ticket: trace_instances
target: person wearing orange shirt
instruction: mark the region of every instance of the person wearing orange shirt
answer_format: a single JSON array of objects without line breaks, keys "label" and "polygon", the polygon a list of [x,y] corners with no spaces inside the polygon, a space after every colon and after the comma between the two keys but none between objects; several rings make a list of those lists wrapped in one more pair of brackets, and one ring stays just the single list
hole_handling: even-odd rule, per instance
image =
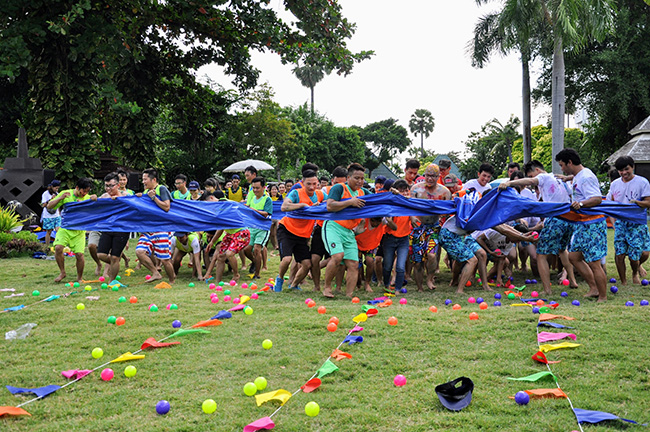
[{"label": "person wearing orange shirt", "polygon": [[370,293],[373,292],[370,283],[374,272],[379,276],[381,272],[382,257],[377,256],[377,251],[381,243],[382,238],[386,231],[387,227],[395,230],[397,227],[391,218],[385,218],[378,217],[367,219],[359,225],[355,231],[357,244],[359,251],[359,258],[360,268],[365,263],[365,290]]}]

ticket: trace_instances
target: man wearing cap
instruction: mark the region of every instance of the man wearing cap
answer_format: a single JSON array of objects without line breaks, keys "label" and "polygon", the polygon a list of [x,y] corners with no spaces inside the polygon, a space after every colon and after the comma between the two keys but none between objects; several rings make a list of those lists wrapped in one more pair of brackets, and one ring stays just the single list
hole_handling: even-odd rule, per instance
[{"label": "man wearing cap", "polygon": [[203,280],[201,261],[200,262],[201,246],[198,234],[196,233],[176,232],[171,241],[173,253],[172,260],[175,274],[178,275],[179,270],[183,258],[186,254],[190,254],[190,261],[192,265],[192,276],[197,278],[199,281]]},{"label": "man wearing cap", "polygon": [[199,183],[196,181],[191,181],[188,187],[190,194],[189,200],[193,200],[195,201],[200,200],[202,193],[201,195],[200,187]]},{"label": "man wearing cap", "polygon": [[[57,233],[56,238],[53,244],[55,248],[55,258],[61,273],[53,280],[57,283],[60,282],[66,277],[64,255],[64,248],[67,247],[75,254],[77,274],[77,282],[82,282],[83,278],[83,272],[85,263],[84,258],[85,241],[86,231],[80,230],[71,230],[60,228]],[[90,199],[94,201],[97,199],[97,195],[88,195],[92,186],[92,181],[88,178],[80,178],[77,182],[75,189],[71,189],[62,191],[54,198],[49,201],[46,208],[51,211],[57,210],[66,203],[78,202]]]},{"label": "man wearing cap", "polygon": [[58,209],[51,213],[47,208],[49,201],[57,195],[60,187],[60,181],[55,179],[47,187],[46,191],[43,192],[41,200],[41,205],[43,209],[41,220],[43,228],[46,232],[45,243],[46,248],[49,248],[51,235],[52,231],[57,229],[61,224],[60,212]]},{"label": "man wearing cap", "polygon": [[[427,275],[427,285],[430,290],[435,290],[435,272],[437,268],[438,261],[436,257],[438,249],[438,236],[440,229],[438,215],[418,217],[421,223],[419,226],[414,227],[410,235],[410,241],[412,250],[411,261],[415,264],[414,277],[418,290],[423,292],[423,286],[424,264],[426,261]],[[411,196],[415,198],[438,200],[447,200],[451,199],[451,194],[449,190],[438,183],[440,172],[439,167],[435,164],[429,164],[425,170],[425,182],[417,183],[411,188]]]},{"label": "man wearing cap", "polygon": [[461,190],[463,184],[461,180],[455,175],[451,173],[451,160],[447,159],[439,159],[438,164],[440,171],[440,175],[438,181],[438,183],[448,188],[452,194],[455,192],[450,189],[449,184],[445,184],[444,180],[447,176],[451,174],[459,186],[457,190]]},{"label": "man wearing cap", "polygon": [[172,198],[175,199],[190,200],[190,193],[187,187],[187,178],[184,174],[180,174],[175,177],[175,184],[176,190],[172,194]]},{"label": "man wearing cap", "polygon": [[231,183],[232,183],[231,187],[226,188],[226,198],[232,201],[239,202],[243,201],[244,194],[243,190],[240,186],[240,178],[238,174],[234,174],[231,179]]}]

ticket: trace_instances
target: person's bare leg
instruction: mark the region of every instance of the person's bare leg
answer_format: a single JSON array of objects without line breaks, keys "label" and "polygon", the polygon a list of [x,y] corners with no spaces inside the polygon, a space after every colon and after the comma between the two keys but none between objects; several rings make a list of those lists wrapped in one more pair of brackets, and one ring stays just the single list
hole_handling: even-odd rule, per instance
[{"label": "person's bare leg", "polygon": [[[240,273],[239,273],[237,261],[235,253],[231,251],[227,251],[226,253],[226,257],[230,263],[233,273],[233,280],[238,281],[239,281],[240,277]],[[241,267],[244,268],[246,267]],[[223,274],[223,269],[222,272]]]},{"label": "person's bare leg", "polygon": [[[598,297],[599,293],[592,267],[584,261],[582,252],[570,252],[569,257],[570,261],[574,268],[578,271],[589,286],[589,290],[585,297]],[[598,265],[602,272],[602,267],[600,267],[600,263],[598,260]]]},{"label": "person's bare leg", "polygon": [[626,268],[625,261],[626,255],[621,254],[619,255],[615,255],[615,263],[621,285],[627,285],[626,272]]},{"label": "person's bare leg", "polygon": [[164,259],[166,260],[161,260],[162,267],[164,268],[169,280],[170,284],[174,282],[176,277],[171,260],[172,259]]},{"label": "person's bare leg", "polygon": [[[458,279],[462,270],[463,265],[459,262],[455,260],[451,261],[452,267],[451,266],[452,273],[452,277],[450,282],[450,286],[454,286],[458,284]],[[487,284],[487,281],[483,282]]]},{"label": "person's bare leg", "polygon": [[325,286],[323,290],[323,295],[326,297],[333,298],[334,296],[332,289],[332,282],[338,272],[339,265],[343,259],[344,253],[340,252],[332,256],[329,261],[326,268],[325,277]]},{"label": "person's bare leg", "polygon": [[263,260],[263,252],[262,245],[258,244],[255,244],[253,250],[253,261],[255,265],[255,268],[254,277],[259,279],[262,268]]},{"label": "person's bare leg", "polygon": [[[479,275],[483,283],[483,289],[487,291],[492,291],[488,283],[487,266],[487,254],[482,248],[475,253],[475,255],[477,258],[477,263]],[[498,287],[501,281],[497,280],[497,285]],[[474,275],[473,272],[470,277]]]},{"label": "person's bare leg", "polygon": [[45,241],[45,246],[48,250],[49,249],[51,240],[51,234],[52,230],[50,229],[51,230],[46,230]]},{"label": "person's bare leg", "polygon": [[299,286],[304,280],[309,272],[311,268],[311,261],[312,260],[308,259],[301,262],[291,285],[289,286],[295,287]]},{"label": "person's bare leg", "polygon": [[547,259],[547,255],[541,255],[537,254],[537,267],[539,272],[540,278],[542,282],[544,293],[551,296],[552,292],[550,278],[550,270],[549,263]]},{"label": "person's bare leg", "polygon": [[478,257],[474,256],[466,262],[462,270],[459,278],[458,287],[456,293],[463,294],[465,285],[472,275],[474,275],[475,270],[478,263]]},{"label": "person's bare leg", "polygon": [[607,277],[599,260],[588,263],[588,265],[592,272],[595,282],[597,288],[598,296],[598,302],[603,302],[607,300]]},{"label": "person's bare leg", "polygon": [[416,262],[418,263],[414,263],[413,274],[413,278],[416,284],[416,285],[418,292],[422,292],[423,290],[424,268],[424,263],[422,262]]},{"label": "person's bare leg", "polygon": [[643,264],[647,261],[650,256],[650,251],[644,251],[641,256],[640,260],[639,261],[639,276],[643,278],[647,277],[647,273],[643,266]]},{"label": "person's bare leg", "polygon": [[261,249],[262,265],[261,263],[263,272],[264,271],[268,270],[267,261],[268,263],[268,250],[266,246],[265,246]]},{"label": "person's bare leg", "polygon": [[292,262],[292,257],[290,256],[285,256],[281,261],[279,266],[279,270],[278,274],[280,278],[284,278],[284,276],[289,268]]},{"label": "person's bare leg", "polygon": [[632,271],[632,279],[634,284],[640,284],[641,282],[639,274],[639,268],[640,266],[639,261],[636,261],[630,260],[630,264]]},{"label": "person's bare leg", "polygon": [[364,288],[366,292],[371,293],[373,292],[371,285],[371,281],[373,273],[375,270],[375,259],[370,256],[366,256],[365,260],[365,264],[366,270],[365,275]]},{"label": "person's bare leg", "polygon": [[435,280],[435,276],[439,271],[439,254],[435,252],[428,254],[426,263],[427,273],[427,278],[426,283],[429,290],[436,290]]},{"label": "person's bare leg", "polygon": [[57,264],[60,271],[60,274],[55,278],[54,283],[58,283],[65,279],[67,275],[65,269],[65,262],[64,258],[65,258],[63,253],[64,247],[63,245],[55,245],[55,259]]},{"label": "person's bare leg", "polygon": [[578,284],[575,275],[575,271],[570,259],[569,258],[569,254],[567,250],[563,250],[558,253],[558,256],[564,268],[567,272],[567,279],[569,280],[571,288],[577,288]]},{"label": "person's bare leg", "polygon": [[358,273],[358,269],[359,269],[357,260],[345,260],[345,265],[347,269],[346,286],[346,296],[350,298],[353,296],[354,290],[357,284]]},{"label": "person's bare leg", "polygon": [[320,255],[312,254],[311,257],[311,269],[312,279],[314,286],[313,292],[314,291],[319,293],[321,289],[320,284],[321,276],[320,271],[321,273],[320,263],[321,259]]},{"label": "person's bare leg", "polygon": [[95,276],[99,276],[102,272],[102,263],[97,254],[97,244],[89,244],[88,246],[88,250],[92,258],[96,264],[95,272]]},{"label": "person's bare leg", "polygon": [[75,254],[76,262],[77,278],[77,282],[82,283],[83,279],[83,274],[85,262],[83,253],[77,253]]},{"label": "person's bare leg", "polygon": [[162,276],[154,264],[152,260],[145,250],[139,249],[141,250],[136,250],[136,256],[138,257],[139,263],[149,270],[151,273],[151,278],[148,280],[146,280],[146,283],[150,283],[162,279]]},{"label": "person's bare leg", "polygon": [[[523,247],[521,244],[517,244],[518,251],[519,253],[519,257],[521,264],[521,268],[522,272],[527,272],[528,270],[527,266],[528,254],[527,247]],[[532,259],[531,261],[531,267],[532,265]]]},{"label": "person's bare leg", "polygon": [[[216,259],[215,272],[215,283],[218,284],[222,279],[225,266],[225,262],[228,256],[224,253],[217,253],[219,254],[215,254]],[[235,265],[236,263],[236,257],[235,259]]]},{"label": "person's bare leg", "polygon": [[375,265],[374,270],[376,275],[377,281],[377,285],[380,286],[382,285],[382,281],[383,275],[382,276],[383,268],[383,257],[379,256],[376,256],[374,261]]},{"label": "person's bare leg", "polygon": [[345,265],[340,265],[339,264],[338,269],[336,276],[336,287],[335,292],[342,292],[343,280],[343,279],[345,275],[346,269]]}]

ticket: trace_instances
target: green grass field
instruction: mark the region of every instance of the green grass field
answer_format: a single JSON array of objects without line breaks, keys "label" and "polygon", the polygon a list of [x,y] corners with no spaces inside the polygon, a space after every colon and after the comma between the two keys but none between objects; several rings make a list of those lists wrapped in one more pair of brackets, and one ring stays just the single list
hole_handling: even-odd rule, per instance
[{"label": "green grass field", "polygon": [[[567,400],[533,400],[524,407],[507,398],[522,389],[554,388],[552,380],[533,383],[510,381],[506,377],[520,377],[547,370],[545,366],[530,359],[537,350],[536,335],[537,316],[527,307],[510,307],[514,300],[502,300],[504,306],[481,310],[467,303],[468,296],[484,296],[492,306],[492,295],[471,287],[460,297],[448,286],[450,275],[446,267],[439,276],[437,293],[407,293],[408,305],[394,304],[362,324],[364,343],[341,347],[353,358],[335,362],[340,370],[323,378],[322,387],[310,394],[298,393],[273,417],[278,431],[570,431],[579,429]],[[111,365],[116,377],[108,383],[99,379],[99,370],[78,382],[23,407],[33,416],[0,418],[0,431],[241,431],[245,425],[270,414],[279,406],[276,401],[257,407],[254,398],[243,395],[243,385],[261,375],[268,379],[267,391],[285,389],[292,393],[309,379],[353,326],[352,319],[372,296],[359,292],[362,303],[354,304],[340,294],[334,301],[313,295],[309,282],[302,292],[267,293],[249,303],[255,311],[251,316],[238,312],[206,335],[194,334],[177,338],[181,345],[145,352],[146,359]],[[4,333],[30,321],[39,324],[26,340],[0,341],[0,384],[31,388],[67,382],[60,371],[72,369],[91,369],[126,352],[138,350],[143,341],[151,336],[158,340],[173,333],[172,320],[181,319],[184,328],[232,306],[232,302],[211,304],[209,287],[201,282],[190,288],[190,270],[183,265],[179,279],[172,290],[156,290],[142,283],[146,270],[121,278],[130,288],[84,292],[15,312],[0,313],[0,332]],[[638,307],[640,299],[650,299],[650,289],[638,286],[623,287],[603,305],[582,299],[587,287],[583,284],[563,299],[556,285],[554,299],[561,304],[556,313],[577,318],[564,324],[573,326],[580,348],[548,352],[550,360],[562,360],[551,368],[576,408],[604,411],[642,422],[650,421],[648,406],[650,384],[648,337],[650,333],[650,307]],[[0,261],[0,288],[14,288],[26,296],[0,300],[0,310],[72,290],[52,282],[57,273],[55,262],[25,258]],[[471,377],[475,385],[472,405],[460,412],[451,412],[441,407],[433,387],[461,376]],[[613,422],[582,426],[589,431],[631,430],[639,426]],[[0,406],[16,406],[32,396],[16,397],[3,388],[0,392]],[[303,408],[309,400],[319,403],[321,411],[317,417],[307,417]],[[155,404],[162,399],[170,401],[171,411],[165,416],[156,415]],[[218,408],[214,414],[204,414],[200,406],[205,399],[215,399]],[[322,315],[304,304],[309,296],[328,309]],[[607,277],[616,277],[611,234]],[[325,329],[331,315],[340,318],[339,330],[331,334]],[[108,315],[125,316],[126,324],[120,327],[106,323]],[[264,278],[274,277],[279,258],[272,258]],[[408,381],[402,388],[392,385],[395,374],[404,374]],[[137,376],[127,379],[122,371],[130,364],[138,368]],[[138,304],[118,303],[119,296],[138,296]],[[448,298],[462,305],[462,310],[454,311],[443,303]],[[94,346],[104,349],[104,357],[96,360],[90,356]],[[87,254],[86,279],[93,279],[90,258]],[[274,344],[271,350],[262,349],[262,340],[269,338]],[[69,276],[73,274],[74,258],[66,258]],[[515,286],[531,275],[515,274]],[[398,326],[387,325],[390,315],[399,318]],[[168,302],[180,305],[178,311],[166,311]],[[479,311],[479,321],[469,321],[468,314]],[[159,312],[148,312],[150,302],[159,305]],[[252,293],[237,286],[232,294]],[[85,300],[86,295],[100,295],[99,301]],[[572,299],[580,299],[582,307],[571,306]],[[636,307],[624,307],[626,300],[634,301]],[[82,312],[75,308],[80,301],[86,306]],[[429,312],[430,305],[438,306],[438,313]],[[30,296],[34,289],[40,290],[40,297]]]}]

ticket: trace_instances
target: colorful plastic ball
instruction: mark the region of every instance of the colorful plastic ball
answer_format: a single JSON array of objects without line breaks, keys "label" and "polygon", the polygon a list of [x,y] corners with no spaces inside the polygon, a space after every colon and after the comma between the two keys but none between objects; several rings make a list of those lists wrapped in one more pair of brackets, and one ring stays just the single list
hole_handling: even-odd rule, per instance
[{"label": "colorful plastic ball", "polygon": [[531,284],[531,280],[530,279],[526,279],[525,282],[525,284]]},{"label": "colorful plastic ball", "polygon": [[114,373],[112,369],[108,368],[106,368],[101,372],[100,376],[103,381],[109,381],[114,377]]},{"label": "colorful plastic ball", "polygon": [[644,286],[648,286],[650,284],[650,280],[649,282],[647,279],[642,279],[641,283],[643,287]]},{"label": "colorful plastic ball", "polygon": [[175,328],[180,328],[182,324],[180,320],[174,320],[172,323],[172,327]]},{"label": "colorful plastic ball", "polygon": [[476,299],[473,297],[469,297],[468,299],[468,303],[476,303]]},{"label": "colorful plastic ball", "polygon": [[503,296],[499,293],[495,293],[494,296],[495,299],[500,300],[502,297]]},{"label": "colorful plastic ball", "polygon": [[445,305],[450,305],[452,302],[452,300],[448,299],[445,300]]},{"label": "colorful plastic ball", "polygon": [[240,299],[237,297],[236,296],[233,300],[233,304],[238,304],[240,303]]},{"label": "colorful plastic ball", "polygon": [[105,280],[105,279],[102,275],[100,278],[99,276],[99,281],[102,282],[106,281]]},{"label": "colorful plastic ball", "polygon": [[155,407],[156,411],[159,415],[163,415],[167,414],[170,410],[170,405],[168,401],[164,400],[160,400],[156,405]]},{"label": "colorful plastic ball", "polygon": [[470,287],[472,286],[472,282],[469,280],[468,280],[465,285],[466,287]]},{"label": "colorful plastic ball", "polygon": [[332,322],[329,322],[327,326],[327,330],[330,332],[334,332],[336,331],[338,327],[336,323]]},{"label": "colorful plastic ball", "polygon": [[437,313],[438,310],[436,306],[430,306],[429,309],[432,313]]},{"label": "colorful plastic ball", "polygon": [[114,324],[116,323],[116,319],[118,319],[114,316],[109,316],[107,320],[108,323],[110,324]]},{"label": "colorful plastic ball", "polygon": [[312,300],[308,302],[307,305],[309,308],[313,308],[316,304],[316,302]]},{"label": "colorful plastic ball", "polygon": [[514,293],[509,293],[507,297],[512,300],[512,299],[516,299],[514,298],[516,297]]},{"label": "colorful plastic ball", "polygon": [[632,301],[627,301],[625,304],[625,306],[631,307],[635,305],[634,304]]},{"label": "colorful plastic ball", "polygon": [[454,304],[452,307],[453,310],[460,310],[461,308],[462,307],[458,304]]},{"label": "colorful plastic ball", "polygon": [[398,323],[398,319],[395,317],[393,316],[388,319],[388,324],[392,326],[396,326]]},{"label": "colorful plastic ball", "polygon": [[325,314],[327,311],[325,306],[320,306],[319,308],[318,306],[317,312],[320,314]]},{"label": "colorful plastic ball", "polygon": [[516,393],[515,398],[515,402],[519,405],[525,405],[529,403],[530,399],[529,395],[526,392],[520,391]]},{"label": "colorful plastic ball", "polygon": [[145,280],[150,280],[152,276],[148,274],[148,275],[145,276]]},{"label": "colorful plastic ball", "polygon": [[573,300],[572,303],[572,305],[576,306],[580,306],[580,302],[577,300]]},{"label": "colorful plastic ball", "polygon": [[539,294],[537,291],[532,291],[531,293],[531,297],[536,298],[540,295]]},{"label": "colorful plastic ball", "polygon": [[314,300],[310,298],[306,298],[308,299],[305,299],[305,303],[306,305],[311,301],[312,301]]},{"label": "colorful plastic ball", "polygon": [[478,313],[474,312],[473,312],[469,314],[469,319],[472,320],[478,320],[479,318],[479,317]]},{"label": "colorful plastic ball", "polygon": [[249,286],[249,287],[251,290],[255,290],[259,288],[258,287],[257,284],[254,283]]},{"label": "colorful plastic ball", "polygon": [[320,411],[320,407],[317,403],[312,401],[312,402],[307,403],[305,406],[305,412],[308,416],[313,417],[317,416],[318,415]]},{"label": "colorful plastic ball", "polygon": [[111,290],[115,292],[119,291],[119,286],[117,285],[115,285],[111,287]]},{"label": "colorful plastic ball", "polygon": [[138,300],[136,296],[131,296],[133,297],[130,297],[129,301],[132,305],[133,304],[137,303]]},{"label": "colorful plastic ball", "polygon": [[253,313],[254,312],[252,307],[248,306],[244,309],[244,313],[247,315],[252,315]]},{"label": "colorful plastic ball", "polygon": [[91,291],[92,289],[93,288],[89,285],[88,285],[83,288],[87,291]]},{"label": "colorful plastic ball", "polygon": [[333,322],[338,325],[339,323],[339,319],[335,316],[334,316],[329,319],[329,323],[332,323]]},{"label": "colorful plastic ball", "polygon": [[611,286],[610,289],[611,292],[615,294],[616,293],[618,292],[618,287],[614,286]]},{"label": "colorful plastic ball", "polygon": [[390,298],[386,300],[385,299],[384,303],[389,306],[393,304],[393,302]]},{"label": "colorful plastic ball", "polygon": [[170,308],[168,309],[171,310],[178,310],[178,305],[176,304],[171,304]]},{"label": "colorful plastic ball", "polygon": [[223,290],[222,286],[216,286],[215,290],[218,291],[223,291]]},{"label": "colorful plastic ball", "polygon": [[80,285],[79,282],[74,282],[73,285],[74,288],[79,288]]},{"label": "colorful plastic ball", "polygon": [[540,313],[550,313],[551,311],[551,310],[548,306],[544,306],[539,308]]},{"label": "colorful plastic ball", "polygon": [[567,286],[571,283],[570,282],[568,279],[564,279],[562,282],[562,285]]},{"label": "colorful plastic ball", "polygon": [[117,275],[115,278],[115,280],[120,281],[121,280],[121,276]]},{"label": "colorful plastic ball", "polygon": [[231,291],[227,289],[225,291],[224,289],[224,294],[226,295],[230,295],[231,293]]},{"label": "colorful plastic ball", "polygon": [[148,309],[152,312],[158,312],[159,309],[158,309],[157,305],[153,305]]},{"label": "colorful plastic ball", "polygon": [[479,304],[485,302],[485,301],[482,297],[478,297],[477,299],[476,297],[476,303]]},{"label": "colorful plastic ball", "polygon": [[211,301],[214,305],[215,304],[219,302],[219,299],[216,295],[211,297]]},{"label": "colorful plastic ball", "polygon": [[533,230],[532,235],[534,239],[538,239],[539,235],[540,234],[536,231],[534,231]]},{"label": "colorful plastic ball", "polygon": [[536,301],[536,305],[538,306],[542,306],[544,305],[544,301],[540,299]]},{"label": "colorful plastic ball", "polygon": [[256,394],[258,389],[257,390],[257,386],[252,382],[247,382],[249,383],[246,383],[243,389],[245,395],[248,396],[252,396]]},{"label": "colorful plastic ball", "polygon": [[561,297],[568,297],[568,293],[566,292],[562,292],[561,295]]},{"label": "colorful plastic ball", "polygon": [[215,412],[217,407],[217,406],[216,402],[212,399],[206,399],[202,404],[202,408],[203,412],[207,414],[211,414]]},{"label": "colorful plastic ball", "polygon": [[126,367],[124,371],[124,375],[129,378],[130,378],[136,375],[137,371],[136,367],[130,365]]},{"label": "colorful plastic ball", "polygon": [[125,323],[125,318],[123,317],[120,317],[116,318],[115,324],[118,326],[124,325]]},{"label": "colorful plastic ball", "polygon": [[36,290],[35,290],[32,292],[32,296],[38,296],[40,295],[40,291]]},{"label": "colorful plastic ball", "polygon": [[536,306],[532,308],[532,313],[535,314],[539,314],[540,312],[540,311],[539,307]]},{"label": "colorful plastic ball", "polygon": [[101,348],[97,347],[92,350],[91,354],[94,359],[98,359],[102,357],[103,355],[103,351]]},{"label": "colorful plastic ball", "polygon": [[532,284],[536,284],[539,282],[535,279],[532,279],[531,282]]},{"label": "colorful plastic ball", "polygon": [[642,300],[641,299],[640,306],[648,306],[649,304],[648,300],[644,300],[646,299]]},{"label": "colorful plastic ball", "polygon": [[488,304],[485,302],[481,302],[479,305],[479,309],[484,310],[486,310],[488,308]]},{"label": "colorful plastic ball", "polygon": [[79,310],[83,310],[85,309],[85,305],[83,303],[79,303],[78,305],[77,303],[76,309]]},{"label": "colorful plastic ball", "polygon": [[260,391],[264,390],[267,386],[267,380],[263,377],[259,376],[261,377],[257,377],[254,381],[254,383],[259,391]]},{"label": "colorful plastic ball", "polygon": [[102,283],[101,286],[102,289],[107,289],[108,287],[109,286],[105,283]]},{"label": "colorful plastic ball", "polygon": [[502,305],[500,301],[496,300],[498,301],[496,301],[492,304],[496,307],[498,307]]},{"label": "colorful plastic ball", "polygon": [[224,286],[226,284],[222,281],[221,281],[217,284],[220,286]]},{"label": "colorful plastic ball", "polygon": [[406,383],[406,377],[403,375],[399,374],[394,377],[394,385],[398,387],[404,386]]},{"label": "colorful plastic ball", "polygon": [[246,283],[242,283],[241,286],[241,288],[246,289],[248,288],[248,284]]},{"label": "colorful plastic ball", "polygon": [[223,299],[225,302],[229,302],[231,300],[231,296],[229,295],[225,295]]},{"label": "colorful plastic ball", "polygon": [[210,283],[209,288],[210,289],[212,290],[216,288],[216,285],[214,283]]},{"label": "colorful plastic ball", "polygon": [[400,291],[400,293],[405,294],[408,292],[406,288],[401,288]]},{"label": "colorful plastic ball", "polygon": [[195,287],[195,284],[192,282],[191,281],[188,285],[188,287],[193,288],[191,287]]},{"label": "colorful plastic ball", "polygon": [[361,300],[357,297],[353,297],[355,298],[352,298],[351,302],[356,304],[357,303],[361,302],[359,301]]},{"label": "colorful plastic ball", "polygon": [[273,344],[271,340],[269,339],[267,339],[263,341],[262,345],[263,349],[268,350],[272,348]]},{"label": "colorful plastic ball", "polygon": [[230,286],[234,286],[236,285],[236,281],[235,280],[231,280],[229,283]]},{"label": "colorful plastic ball", "polygon": [[400,304],[402,305],[406,305],[408,302],[406,298],[401,298],[399,301]]},{"label": "colorful plastic ball", "polygon": [[254,300],[259,298],[259,295],[257,293],[253,293],[252,295],[251,293],[251,299],[255,299]]},{"label": "colorful plastic ball", "polygon": [[614,278],[610,278],[609,282],[611,283],[615,283],[618,281]]}]

